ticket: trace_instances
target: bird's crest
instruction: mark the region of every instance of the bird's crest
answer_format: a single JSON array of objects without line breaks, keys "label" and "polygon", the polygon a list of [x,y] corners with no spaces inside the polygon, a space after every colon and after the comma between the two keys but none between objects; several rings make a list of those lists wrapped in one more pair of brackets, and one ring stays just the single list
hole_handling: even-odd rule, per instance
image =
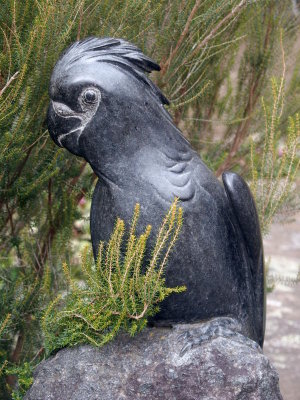
[{"label": "bird's crest", "polygon": [[63,52],[55,67],[55,70],[65,71],[72,67],[75,63],[82,63],[91,61],[100,62],[105,62],[113,64],[127,70],[139,80],[142,81],[159,100],[163,104],[169,104],[168,100],[159,89],[145,74],[154,70],[159,71],[160,67],[157,63],[147,56],[136,46],[122,39],[112,38],[104,38],[90,37],[74,43]]}]

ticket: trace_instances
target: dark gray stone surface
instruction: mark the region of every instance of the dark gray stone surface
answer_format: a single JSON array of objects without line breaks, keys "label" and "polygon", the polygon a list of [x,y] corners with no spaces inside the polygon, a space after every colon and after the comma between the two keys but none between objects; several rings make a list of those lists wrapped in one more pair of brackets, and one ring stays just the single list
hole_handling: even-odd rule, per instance
[{"label": "dark gray stone surface", "polygon": [[99,349],[88,346],[83,346],[61,350],[54,356],[38,365],[34,375],[34,383],[24,400],[122,400],[126,399],[201,400],[282,400],[278,384],[278,375],[257,344],[239,333],[241,326],[235,321],[229,318],[221,318],[203,324],[177,325],[171,329],[163,328],[148,328],[140,334],[133,338],[121,335],[114,341]]},{"label": "dark gray stone surface", "polygon": [[153,225],[152,240],[175,196],[179,197],[184,211],[184,224],[178,243],[170,258],[165,274],[167,287],[186,285],[186,292],[168,297],[161,306],[161,312],[154,318],[157,323],[187,322],[205,320],[213,317],[232,316],[241,322],[244,334],[255,340],[262,346],[264,335],[264,273],[262,244],[259,223],[253,199],[246,183],[237,174],[226,172],[223,176],[224,187],[206,166],[175,125],[164,107],[169,102],[145,73],[160,69],[158,65],[133,45],[121,39],[103,38],[90,38],[75,43],[64,52],[55,67],[51,79],[48,124],[50,134],[55,143],[86,159],[99,178],[93,197],[91,212],[91,233],[95,256],[100,240],[108,241],[117,216],[129,223],[136,203],[141,204],[140,232],[149,224]]}]

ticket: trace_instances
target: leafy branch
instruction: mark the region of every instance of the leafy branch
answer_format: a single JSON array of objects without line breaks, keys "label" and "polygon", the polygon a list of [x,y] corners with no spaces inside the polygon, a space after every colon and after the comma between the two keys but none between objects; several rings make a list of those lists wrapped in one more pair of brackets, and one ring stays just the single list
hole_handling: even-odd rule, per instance
[{"label": "leafy branch", "polygon": [[165,288],[164,271],[171,251],[178,237],[182,224],[182,208],[178,207],[178,199],[176,199],[164,219],[157,235],[150,259],[145,263],[146,246],[151,232],[151,226],[147,226],[144,232],[138,238],[135,233],[140,211],[140,205],[136,205],[128,236],[125,253],[123,254],[125,230],[124,220],[117,219],[114,230],[108,243],[100,242],[98,256],[95,264],[89,249],[85,248],[82,254],[82,267],[85,278],[84,287],[80,286],[72,277],[67,263],[63,265],[64,274],[68,283],[69,291],[65,297],[59,295],[49,306],[45,312],[42,321],[42,326],[45,337],[45,347],[48,354],[57,349],[85,342],[100,346],[113,339],[120,330],[126,331],[133,335],[145,327],[148,317],[153,316],[159,309],[159,303],[172,293],[181,293],[186,287]]},{"label": "leafy branch", "polygon": [[283,70],[282,75],[279,81],[275,78],[271,79],[272,95],[272,101],[270,105],[266,104],[264,98],[262,98],[262,105],[265,122],[264,142],[263,147],[262,154],[256,151],[255,142],[251,139],[251,166],[252,176],[251,189],[256,199],[262,227],[264,233],[266,233],[271,223],[274,216],[280,209],[289,196],[298,171],[300,161],[297,152],[299,147],[300,131],[300,118],[298,113],[288,118],[288,125],[286,134],[282,136],[281,127],[281,121],[284,104],[285,64],[283,47],[281,45],[283,64]]}]

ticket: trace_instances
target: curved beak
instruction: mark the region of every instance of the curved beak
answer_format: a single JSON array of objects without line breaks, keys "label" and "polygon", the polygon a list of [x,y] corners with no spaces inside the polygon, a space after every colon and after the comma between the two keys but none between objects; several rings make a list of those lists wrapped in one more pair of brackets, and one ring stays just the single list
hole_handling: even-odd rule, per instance
[{"label": "curved beak", "polygon": [[82,126],[82,122],[80,116],[76,115],[76,113],[66,105],[62,103],[55,102],[51,99],[47,115],[47,120],[48,130],[53,141],[60,147],[65,147],[74,154],[79,155],[78,152],[79,152],[77,142],[77,132],[81,131]]}]

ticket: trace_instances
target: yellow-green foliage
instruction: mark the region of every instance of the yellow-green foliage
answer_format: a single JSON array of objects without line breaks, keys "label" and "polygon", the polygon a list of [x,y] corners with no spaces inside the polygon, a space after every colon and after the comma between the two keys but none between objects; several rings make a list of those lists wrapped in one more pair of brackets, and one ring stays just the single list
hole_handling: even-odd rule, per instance
[{"label": "yellow-green foliage", "polygon": [[98,258],[95,264],[89,249],[85,248],[82,255],[82,265],[85,280],[84,286],[80,285],[72,278],[70,270],[66,263],[63,267],[65,276],[69,284],[69,290],[66,296],[58,296],[47,309],[42,320],[42,325],[45,337],[45,345],[47,353],[60,348],[86,342],[96,346],[100,346],[112,339],[120,330],[124,330],[133,335],[146,325],[148,317],[153,316],[159,309],[159,303],[172,293],[181,293],[186,287],[165,288],[164,272],[169,255],[178,237],[182,224],[182,208],[178,207],[178,202],[176,198],[163,221],[159,231],[149,260],[145,263],[145,254],[146,246],[151,230],[151,226],[147,226],[143,234],[137,237],[135,232],[139,216],[140,205],[136,205],[127,240],[126,250],[123,256],[121,249],[124,245],[125,225],[123,220],[118,219],[108,244],[100,242]]},{"label": "yellow-green foliage", "polygon": [[283,69],[282,77],[279,81],[275,78],[271,79],[272,95],[272,100],[268,105],[262,97],[262,106],[264,114],[265,123],[264,142],[263,147],[260,153],[253,140],[251,142],[251,161],[252,177],[251,188],[256,200],[259,215],[263,232],[266,233],[271,223],[274,216],[280,209],[291,193],[291,189],[296,177],[299,167],[299,154],[296,153],[299,149],[300,131],[300,119],[297,113],[293,116],[288,117],[288,121],[285,134],[282,133],[282,118],[284,103],[285,67],[283,48],[282,47]]},{"label": "yellow-green foliage", "polygon": [[[209,0],[2,0],[0,8],[0,321],[4,320],[7,314],[11,314],[11,319],[0,340],[0,368],[6,360],[18,364],[42,358],[43,339],[39,325],[40,315],[45,306],[63,290],[64,281],[60,267],[63,259],[74,263],[73,278],[76,273],[73,249],[70,245],[74,222],[83,217],[80,200],[93,192],[95,177],[85,161],[56,146],[50,139],[45,122],[48,103],[48,89],[51,72],[62,50],[74,41],[91,35],[121,37],[135,43],[147,54],[160,63],[161,71],[150,75],[171,101],[170,111],[178,125],[191,140],[195,150],[199,150],[203,159],[218,175],[226,169],[234,169],[249,178],[249,153],[248,138],[254,131],[260,134],[255,146],[259,157],[264,146],[263,115],[259,114],[261,94],[265,95],[266,79],[270,74],[277,74],[277,53],[280,49],[279,30],[283,28],[283,44],[290,56],[286,75],[292,75],[286,93],[287,112],[294,118],[299,106],[300,92],[300,59],[297,48],[292,49],[299,32],[299,22],[293,14],[290,0]],[[0,378],[0,399],[12,399],[6,384],[9,379],[2,374]],[[281,134],[284,141],[287,130],[283,127]],[[255,162],[259,179],[261,171]],[[268,108],[269,95],[264,97]]]},{"label": "yellow-green foliage", "polygon": [[18,385],[17,389],[12,392],[11,396],[13,400],[21,400],[25,397],[24,396],[32,384],[33,382],[33,375],[34,365],[27,362],[25,362],[25,363],[19,366],[14,365],[6,369],[6,374],[11,375],[17,376],[18,381]]},{"label": "yellow-green foliage", "polygon": [[[4,331],[8,325],[11,319],[11,315],[9,314],[8,313],[4,320],[0,323],[0,340],[2,336],[2,335]],[[7,360],[5,360],[2,364],[2,366],[0,363],[0,376],[1,376],[3,372],[5,367],[7,364]]]}]

